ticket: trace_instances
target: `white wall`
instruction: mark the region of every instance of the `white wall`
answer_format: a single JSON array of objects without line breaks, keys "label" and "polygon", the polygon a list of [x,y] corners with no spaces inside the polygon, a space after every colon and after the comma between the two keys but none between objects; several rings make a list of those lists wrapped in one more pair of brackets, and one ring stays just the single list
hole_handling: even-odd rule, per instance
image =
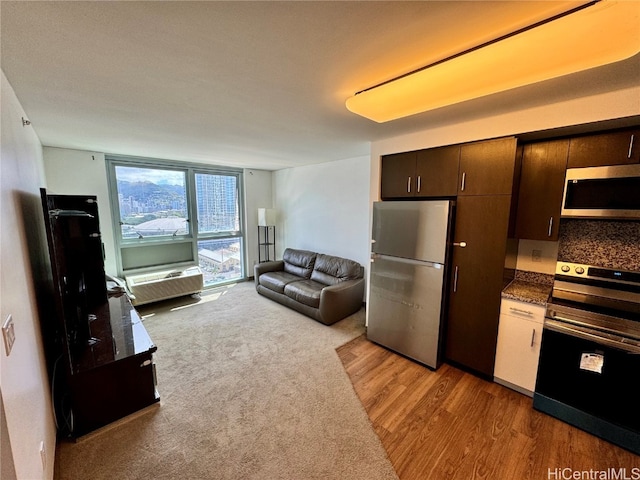
[{"label": "white wall", "polygon": [[[519,240],[518,253],[516,269],[526,271],[548,274],[555,274],[558,252],[558,242],[526,240]],[[535,250],[537,254],[534,259],[533,251]]]},{"label": "white wall", "polygon": [[272,208],[273,197],[272,192],[272,171],[245,169],[243,173],[244,178],[245,214],[246,225],[245,248],[247,263],[247,267],[246,276],[253,276],[253,268],[258,259],[258,249],[257,212],[258,208]]},{"label": "white wall", "polygon": [[112,217],[111,213],[105,159],[102,153],[49,147],[45,147],[43,151],[48,193],[53,194],[76,195],[97,195],[101,233],[105,251],[105,272],[112,275],[117,275],[117,265]]},{"label": "white wall", "polygon": [[[1,299],[0,318],[3,323],[9,314],[14,322],[16,340],[10,355],[6,357],[4,343],[0,350],[0,391],[3,401],[8,438],[2,435],[3,453],[9,441],[17,479],[52,479],[55,445],[55,428],[39,322],[38,299],[42,300],[47,287],[48,255],[39,188],[46,185],[42,161],[42,146],[32,126],[22,126],[22,117],[27,118],[10,84],[2,72],[1,87],[1,148],[0,207],[1,211],[0,250],[1,268],[0,295]],[[40,454],[40,442],[44,442],[47,460],[43,469]]]},{"label": "white wall", "polygon": [[285,247],[305,249],[352,259],[367,267],[369,262],[369,252],[370,236],[368,223],[370,160],[365,156],[338,161],[281,170],[274,173],[274,199],[278,217],[277,226],[277,257],[280,258]]}]

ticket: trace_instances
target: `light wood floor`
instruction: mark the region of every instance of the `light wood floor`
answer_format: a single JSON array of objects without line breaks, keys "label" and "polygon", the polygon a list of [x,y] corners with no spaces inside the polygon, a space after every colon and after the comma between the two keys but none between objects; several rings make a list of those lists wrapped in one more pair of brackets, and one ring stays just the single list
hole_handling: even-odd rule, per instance
[{"label": "light wood floor", "polygon": [[[494,383],[486,381],[446,364],[435,372],[366,340],[364,335],[337,349],[339,356],[370,419],[397,473],[401,480],[486,479],[524,479],[575,478],[560,475],[587,470],[626,469],[627,478],[640,474],[640,457],[533,409],[531,398]],[[577,478],[602,478],[598,476],[582,476]]]}]

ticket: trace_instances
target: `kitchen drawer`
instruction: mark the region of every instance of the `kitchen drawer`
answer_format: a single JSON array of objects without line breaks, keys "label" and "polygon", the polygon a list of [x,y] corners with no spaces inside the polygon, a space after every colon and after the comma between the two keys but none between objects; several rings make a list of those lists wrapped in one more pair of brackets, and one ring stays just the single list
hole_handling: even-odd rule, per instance
[{"label": "kitchen drawer", "polygon": [[511,299],[503,298],[501,302],[500,316],[507,315],[541,324],[543,324],[546,311],[546,306],[538,305]]}]

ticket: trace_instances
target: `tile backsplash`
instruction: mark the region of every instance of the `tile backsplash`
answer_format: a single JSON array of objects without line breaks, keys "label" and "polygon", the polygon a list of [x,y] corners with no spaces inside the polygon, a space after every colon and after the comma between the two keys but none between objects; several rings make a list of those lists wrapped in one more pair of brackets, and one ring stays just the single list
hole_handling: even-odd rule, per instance
[{"label": "tile backsplash", "polygon": [[634,271],[640,271],[640,221],[618,221],[571,219],[562,219],[560,226],[560,236],[558,244],[558,261],[561,261]]}]

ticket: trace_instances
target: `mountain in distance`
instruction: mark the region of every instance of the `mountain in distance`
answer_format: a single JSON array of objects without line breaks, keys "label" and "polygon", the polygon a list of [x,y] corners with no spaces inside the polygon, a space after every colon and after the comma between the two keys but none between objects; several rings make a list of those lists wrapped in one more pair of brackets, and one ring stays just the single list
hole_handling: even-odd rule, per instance
[{"label": "mountain in distance", "polygon": [[180,205],[184,205],[186,194],[184,186],[165,184],[157,184],[147,181],[132,182],[123,180],[118,180],[117,185],[118,193],[125,198],[132,198],[139,203],[144,204],[167,205],[169,208],[176,205],[176,201]]}]

